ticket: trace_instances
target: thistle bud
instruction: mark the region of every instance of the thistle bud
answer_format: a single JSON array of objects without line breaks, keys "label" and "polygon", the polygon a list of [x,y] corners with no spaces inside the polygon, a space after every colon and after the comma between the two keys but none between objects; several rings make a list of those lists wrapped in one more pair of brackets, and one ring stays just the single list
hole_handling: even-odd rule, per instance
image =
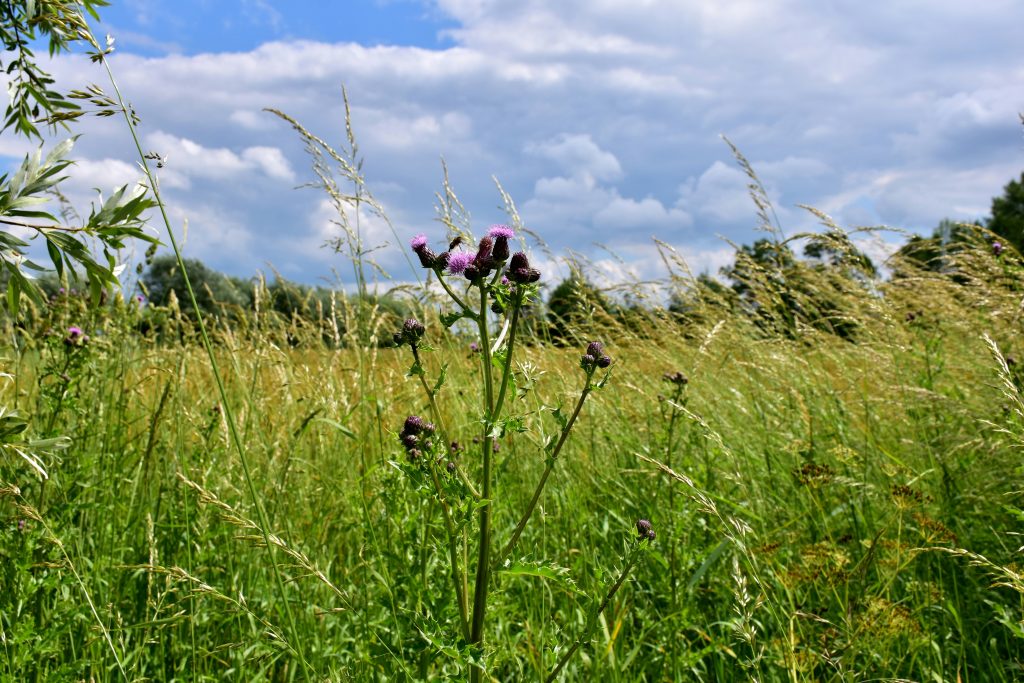
[{"label": "thistle bud", "polygon": [[655,539],[656,535],[649,520],[643,519],[639,519],[636,523],[636,527],[638,534],[638,540],[642,540],[646,539],[652,541]]},{"label": "thistle bud", "polygon": [[408,434],[418,434],[423,431],[424,431],[427,425],[421,417],[413,415],[406,418],[403,428],[403,433]]}]

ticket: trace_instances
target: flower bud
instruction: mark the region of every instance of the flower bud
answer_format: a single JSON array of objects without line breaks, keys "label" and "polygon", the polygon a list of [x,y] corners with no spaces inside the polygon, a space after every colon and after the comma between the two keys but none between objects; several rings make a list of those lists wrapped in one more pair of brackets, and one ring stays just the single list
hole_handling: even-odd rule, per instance
[{"label": "flower bud", "polygon": [[413,415],[406,418],[403,428],[403,433],[408,434],[418,434],[423,431],[427,426],[423,419],[418,416]]}]

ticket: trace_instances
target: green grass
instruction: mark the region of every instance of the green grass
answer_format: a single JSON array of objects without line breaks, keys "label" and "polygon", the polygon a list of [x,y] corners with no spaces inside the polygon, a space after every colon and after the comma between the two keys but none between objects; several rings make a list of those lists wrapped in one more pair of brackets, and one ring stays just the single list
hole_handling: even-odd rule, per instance
[{"label": "green grass", "polygon": [[[602,337],[616,361],[609,385],[589,398],[515,555],[538,571],[496,574],[486,623],[487,673],[495,680],[542,680],[585,628],[587,616],[622,568],[639,517],[651,518],[658,538],[602,614],[593,635],[562,673],[562,680],[1009,681],[1021,678],[1022,625],[1019,536],[1022,518],[1021,422],[1012,366],[1005,377],[983,334],[1020,356],[1019,275],[980,251],[964,256],[961,281],[926,272],[886,284],[880,296],[806,271],[803,291],[833,292],[857,330],[854,342],[798,324],[791,334],[769,334],[747,316],[711,303],[686,327],[663,311],[645,311],[627,326],[600,317],[572,326],[580,340]],[[44,487],[24,460],[6,450],[0,468],[0,680],[303,680],[300,651],[317,680],[463,680],[469,675],[454,655],[460,644],[444,527],[431,492],[400,468],[405,456],[396,436],[407,414],[428,412],[419,382],[406,377],[408,353],[374,346],[323,349],[321,329],[293,329],[269,316],[241,330],[217,332],[217,353],[268,528],[261,529],[216,396],[208,359],[183,320],[184,341],[156,343],[134,332],[139,312],[121,304],[99,311],[71,299],[39,314],[28,330],[8,329],[0,403],[30,416],[32,437],[68,436],[71,446],[40,456],[50,476]],[[580,391],[579,348],[529,344],[521,348],[533,388],[511,404],[529,432],[502,442],[496,461],[494,528],[497,548],[506,543],[544,467],[542,441],[559,429],[551,409],[569,410]],[[467,446],[475,433],[479,365],[463,339],[447,334],[425,313],[431,351],[423,359],[430,377],[449,364],[441,405],[448,428]],[[275,544],[295,627],[285,619],[262,532]],[[83,349],[68,349],[61,331],[80,323],[93,338]],[[394,322],[377,316],[358,335],[389,338]],[[679,395],[661,376],[674,370],[691,380]],[[476,472],[476,454],[467,450],[462,465]]]}]

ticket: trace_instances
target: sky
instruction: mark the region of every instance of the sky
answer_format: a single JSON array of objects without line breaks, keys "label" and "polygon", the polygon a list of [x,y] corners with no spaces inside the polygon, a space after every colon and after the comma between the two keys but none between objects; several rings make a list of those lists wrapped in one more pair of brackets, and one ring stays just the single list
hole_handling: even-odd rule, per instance
[{"label": "sky", "polygon": [[[815,228],[817,219],[799,205],[812,205],[848,228],[883,225],[894,229],[860,243],[876,260],[892,250],[906,232],[929,233],[942,218],[970,221],[987,216],[993,196],[1024,170],[1024,55],[1019,38],[1024,6],[1019,0],[891,0],[887,2],[776,0],[360,0],[345,2],[262,0],[114,0],[93,30],[116,38],[111,68],[139,117],[143,146],[165,158],[159,179],[176,231],[185,234],[185,253],[234,276],[273,272],[306,283],[351,279],[348,260],[321,245],[339,234],[336,214],[324,192],[304,186],[315,179],[302,138],[264,108],[281,109],[339,150],[347,145],[342,87],[346,88],[366,186],[391,220],[363,214],[359,221],[373,260],[397,282],[414,279],[406,258],[408,237],[424,232],[436,247],[447,241],[435,207],[444,182],[442,163],[478,237],[492,224],[510,222],[495,178],[513,200],[524,225],[543,239],[549,249],[527,242],[543,269],[563,271],[566,257],[586,260],[599,280],[654,279],[666,274],[653,237],[675,248],[694,272],[714,272],[732,260],[733,246],[761,238],[744,174],[721,136],[729,137],[764,182],[786,236]],[[64,191],[86,207],[96,188],[109,189],[140,177],[126,126],[116,119],[90,118],[77,125],[76,168]],[[105,84],[105,74],[82,55],[66,55],[48,64],[60,87]],[[25,153],[29,144],[5,133],[0,150],[9,166]]]}]

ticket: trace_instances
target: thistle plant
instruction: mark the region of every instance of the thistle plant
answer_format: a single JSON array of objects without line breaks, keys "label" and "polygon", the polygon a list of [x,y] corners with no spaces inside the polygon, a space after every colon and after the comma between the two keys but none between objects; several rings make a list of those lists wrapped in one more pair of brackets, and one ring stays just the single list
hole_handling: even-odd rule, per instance
[{"label": "thistle plant", "polygon": [[[461,238],[439,253],[432,249],[426,235],[416,235],[409,244],[424,269],[430,270],[455,306],[440,318],[443,325],[450,328],[461,320],[468,321],[476,336],[471,346],[480,363],[482,382],[479,392],[478,433],[472,437],[475,448],[464,452],[446,425],[437,402],[446,378],[444,366],[433,384],[428,381],[423,355],[429,334],[422,323],[410,318],[393,337],[395,346],[407,346],[413,356],[409,376],[416,378],[422,387],[430,413],[429,418],[413,415],[406,419],[398,438],[406,454],[406,471],[413,477],[426,484],[439,505],[447,534],[450,575],[457,603],[461,639],[468,645],[472,681],[480,681],[486,667],[484,639],[488,600],[495,570],[510,563],[523,532],[531,520],[551,474],[589,395],[607,384],[613,362],[601,342],[590,342],[579,361],[583,384],[569,418],[556,411],[560,430],[544,444],[545,465],[532,495],[507,538],[500,539],[494,525],[495,507],[506,503],[494,492],[495,460],[499,440],[527,431],[524,418],[515,414],[510,405],[515,394],[513,367],[523,307],[539,296],[541,275],[524,252],[511,253],[509,241],[515,237],[513,228],[495,224],[477,243],[475,251],[461,249]],[[639,556],[637,549],[632,550],[622,575],[591,618],[595,620],[634,566]],[[555,677],[588,636],[593,624],[588,621],[588,629],[560,659],[550,677]],[[655,537],[649,522],[643,519],[636,547],[646,548]],[[476,541],[475,564],[466,558],[471,539]]]}]

